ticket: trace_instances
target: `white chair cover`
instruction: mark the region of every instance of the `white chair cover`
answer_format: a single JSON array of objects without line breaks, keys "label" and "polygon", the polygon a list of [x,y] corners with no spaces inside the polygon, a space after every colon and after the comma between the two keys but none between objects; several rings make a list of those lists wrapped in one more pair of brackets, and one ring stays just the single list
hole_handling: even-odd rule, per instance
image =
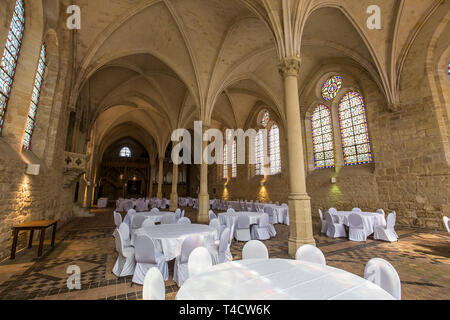
[{"label": "white chair cover", "polygon": [[213,265],[219,264],[232,261],[232,257],[231,256],[231,260],[227,254],[227,253],[230,249],[231,242],[230,239],[230,230],[229,228],[225,228],[221,235],[220,240],[218,247],[212,247],[208,248],[210,254],[212,258]]},{"label": "white chair cover", "polygon": [[152,239],[147,235],[137,235],[135,242],[135,255],[136,265],[132,280],[133,283],[142,284],[144,283],[144,280],[148,270],[154,267],[158,268],[166,282],[168,280],[169,274],[168,265],[163,254],[157,250],[155,245]]},{"label": "white chair cover", "polygon": [[302,246],[297,250],[296,255],[296,260],[320,264],[322,265],[326,265],[326,259],[322,251],[318,248],[312,245],[307,244]]},{"label": "white chair cover", "polygon": [[149,218],[145,220],[142,224],[142,228],[145,228],[155,226],[155,223],[153,219]]},{"label": "white chair cover", "polygon": [[235,236],[237,241],[250,241],[251,239],[250,226],[250,219],[248,215],[239,215],[237,221],[236,235]]},{"label": "white chair cover", "polygon": [[176,222],[175,219],[175,215],[171,213],[167,213],[165,214],[164,214],[161,220],[161,224],[174,224]]},{"label": "white chair cover", "polygon": [[181,217],[182,213],[180,209],[178,207],[175,212],[175,218],[177,222]]},{"label": "white chair cover", "polygon": [[130,228],[131,228],[132,218],[136,213],[137,212],[133,209],[129,209],[128,211],[127,209],[127,213],[123,221],[123,222],[127,223]]},{"label": "white chair cover", "polygon": [[185,217],[185,210],[182,210],[181,217],[181,218]]},{"label": "white chair cover", "polygon": [[212,211],[210,209],[209,214],[209,220],[212,221],[213,219],[217,219],[217,218],[216,214]]},{"label": "white chair cover", "polygon": [[178,224],[191,224],[191,222],[189,218],[185,217],[181,218],[180,218],[177,223]]},{"label": "white chair cover", "polygon": [[137,214],[132,217],[132,228],[131,228],[133,231],[142,227],[143,222],[147,219],[147,217],[143,215]]},{"label": "white chair cover", "polygon": [[141,199],[142,200],[138,200],[136,204],[136,211],[139,212],[147,212],[148,210],[148,205],[145,200]]},{"label": "white chair cover", "polygon": [[342,224],[338,224],[334,222],[330,213],[331,212],[327,212],[325,215],[327,226],[327,236],[333,238],[345,237],[347,236],[344,225]]},{"label": "white chair cover", "polygon": [[174,273],[173,279],[180,288],[189,277],[188,268],[188,262],[189,256],[194,249],[203,245],[200,237],[193,235],[184,239],[181,248],[181,255],[175,258]]},{"label": "white chair cover", "polygon": [[143,290],[143,300],[165,300],[165,285],[163,277],[161,273],[157,268],[153,267],[148,271],[144,279]]},{"label": "white chair cover", "polygon": [[443,221],[448,233],[450,234],[450,219],[446,216],[444,216],[443,219]]},{"label": "white chair cover", "polygon": [[242,254],[242,258],[243,260],[252,259],[269,259],[269,256],[267,248],[263,242],[256,240],[252,240],[248,242],[247,242],[243,248]]},{"label": "white chair cover", "polygon": [[363,211],[359,208],[354,208],[353,207],[352,212],[361,212]]},{"label": "white chair cover", "polygon": [[114,212],[114,221],[117,228],[118,228],[123,221],[122,222],[122,218],[121,214],[115,211]]},{"label": "white chair cover", "polygon": [[267,206],[264,206],[264,212],[268,214],[269,218],[270,225],[271,224],[277,224],[279,223],[278,219],[278,215],[274,214],[273,211],[273,206],[269,205],[265,205]]},{"label": "white chair cover", "polygon": [[398,241],[398,236],[395,231],[396,212],[394,211],[388,215],[387,219],[387,223],[386,227],[382,226],[376,226],[374,230],[374,239],[377,240],[381,240],[385,241],[392,242]]},{"label": "white chair cover", "polygon": [[326,235],[327,231],[327,225],[326,220],[324,220],[323,214],[321,209],[318,209],[321,223],[321,233],[325,233]]},{"label": "white chair cover", "polygon": [[122,237],[122,241],[124,248],[130,247],[131,245],[131,239],[130,235],[131,235],[129,227],[126,223],[122,223],[119,227],[118,230],[120,233]]},{"label": "white chair cover", "polygon": [[212,267],[212,261],[211,256],[208,250],[204,247],[197,247],[197,248],[193,250],[189,256],[188,261],[188,269],[189,277],[192,277],[198,274],[204,273],[206,271]]},{"label": "white chair cover", "polygon": [[364,225],[362,217],[358,214],[355,213],[350,215],[348,219],[349,221],[349,240],[354,241],[359,241],[359,242],[368,240],[367,239],[367,233],[364,228]]},{"label": "white chair cover", "polygon": [[158,214],[159,213],[159,209],[155,207],[156,208],[152,208],[150,212],[151,215]]},{"label": "white chair cover", "polygon": [[221,235],[221,227],[219,219],[215,218],[217,219],[212,219],[209,224],[209,226],[217,230],[217,236],[216,240],[220,239]]},{"label": "white chair cover", "polygon": [[227,213],[235,213],[235,210],[232,208],[228,208]]},{"label": "white chair cover", "polygon": [[383,259],[379,258],[374,258],[367,263],[365,269],[364,274],[364,278],[369,281],[379,286],[383,289],[389,293],[398,300],[401,300],[401,282],[398,274],[394,267],[387,261]]},{"label": "white chair cover", "polygon": [[251,238],[254,240],[266,240],[270,239],[269,224],[269,216],[265,213],[263,214],[262,214],[259,220],[259,224],[257,225],[252,226]]},{"label": "white chair cover", "polygon": [[112,271],[117,277],[121,277],[130,276],[134,274],[135,266],[134,248],[132,247],[124,248],[122,236],[118,229],[115,236],[116,251],[118,252],[118,257]]}]

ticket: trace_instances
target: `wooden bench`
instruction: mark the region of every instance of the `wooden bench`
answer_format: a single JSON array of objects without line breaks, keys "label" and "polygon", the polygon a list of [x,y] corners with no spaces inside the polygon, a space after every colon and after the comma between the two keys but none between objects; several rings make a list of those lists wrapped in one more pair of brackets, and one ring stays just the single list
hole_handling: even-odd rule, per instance
[{"label": "wooden bench", "polygon": [[22,231],[26,231],[30,230],[30,234],[28,248],[32,248],[33,236],[35,230],[40,230],[40,239],[38,251],[38,256],[39,258],[42,254],[45,236],[45,230],[48,228],[53,226],[53,231],[51,245],[53,248],[55,241],[56,232],[57,224],[57,220],[47,220],[45,221],[32,221],[17,225],[13,227],[13,240],[11,252],[11,259],[15,259],[16,250],[19,232]]}]

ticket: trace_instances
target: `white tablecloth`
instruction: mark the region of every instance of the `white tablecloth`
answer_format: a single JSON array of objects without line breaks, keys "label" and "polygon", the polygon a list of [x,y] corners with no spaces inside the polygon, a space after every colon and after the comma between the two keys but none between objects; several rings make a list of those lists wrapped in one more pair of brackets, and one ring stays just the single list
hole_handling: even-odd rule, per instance
[{"label": "white tablecloth", "polygon": [[342,270],[327,266],[293,260],[273,259],[269,260],[243,260],[217,265],[203,273],[188,279],[180,289],[176,297],[177,300],[316,300],[394,300],[393,296],[378,286],[360,277]]},{"label": "white tablecloth", "polygon": [[245,215],[249,216],[251,226],[253,224],[258,224],[261,215],[260,213],[252,212],[239,212],[231,213],[225,212],[227,213],[220,213],[218,216],[219,220],[222,225],[225,225],[230,228],[234,224],[236,228],[237,222],[237,220],[240,215]]},{"label": "white tablecloth", "polygon": [[182,243],[187,236],[195,234],[203,237],[204,246],[210,246],[214,245],[215,238],[217,237],[217,230],[206,225],[194,224],[187,225],[177,224],[171,224],[167,225],[160,225],[136,230],[132,238],[132,245],[134,245],[134,240],[137,235],[146,234],[150,236],[154,240],[158,250],[162,251],[167,261],[173,260],[180,255]]},{"label": "white tablecloth", "polygon": [[349,222],[348,218],[352,213],[356,213],[362,217],[364,228],[368,234],[366,235],[371,235],[374,231],[374,227],[379,225],[386,226],[386,221],[383,215],[378,213],[368,212],[361,212],[343,211],[339,211],[336,213],[332,213],[332,217],[338,222],[347,226],[349,226]]},{"label": "white tablecloth", "polygon": [[278,206],[273,204],[270,204],[266,206],[271,206],[273,209],[273,213],[277,215],[279,223],[282,223],[287,224],[284,217],[285,217],[286,214],[289,215],[289,207],[282,206]]}]

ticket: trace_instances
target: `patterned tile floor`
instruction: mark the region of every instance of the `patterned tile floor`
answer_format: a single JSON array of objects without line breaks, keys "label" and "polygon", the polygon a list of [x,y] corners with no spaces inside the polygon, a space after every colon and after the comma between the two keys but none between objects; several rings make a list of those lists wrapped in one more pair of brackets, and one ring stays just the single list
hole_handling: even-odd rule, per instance
[{"label": "patterned tile floor", "polygon": [[[95,218],[77,218],[57,232],[56,247],[50,248],[50,239],[46,240],[43,257],[36,259],[36,242],[34,248],[22,250],[14,261],[6,260],[0,263],[0,300],[43,300],[84,300],[109,299],[129,300],[142,299],[142,287],[131,283],[131,277],[118,279],[111,273],[116,257],[112,235],[114,231],[112,209],[94,210]],[[402,281],[402,295],[404,299],[447,299],[450,295],[450,238],[447,234],[434,232],[423,232],[412,229],[403,229],[397,230],[401,240],[396,243],[386,243],[370,239],[364,243],[351,242],[344,239],[330,239],[319,233],[319,226],[314,226],[316,242],[326,256],[328,265],[334,266],[362,276],[365,264],[372,258],[381,257],[392,263],[398,272]],[[271,258],[288,258],[287,251],[288,226],[276,225],[278,236],[266,242]],[[81,290],[67,290],[67,268],[72,265],[80,266],[81,272]],[[174,299],[178,289],[171,277],[166,283],[166,296],[168,300]],[[241,259],[242,243],[234,242],[231,249],[234,259]],[[195,222],[195,211],[187,208],[185,214]],[[173,262],[169,262],[170,275],[173,275]]]}]

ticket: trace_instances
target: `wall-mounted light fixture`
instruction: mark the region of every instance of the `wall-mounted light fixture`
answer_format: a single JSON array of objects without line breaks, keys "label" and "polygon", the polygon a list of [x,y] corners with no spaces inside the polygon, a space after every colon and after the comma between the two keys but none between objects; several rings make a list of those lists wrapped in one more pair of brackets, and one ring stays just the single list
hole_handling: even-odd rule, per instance
[{"label": "wall-mounted light fixture", "polygon": [[38,176],[40,171],[40,165],[38,164],[28,164],[26,170],[26,174],[31,175]]},{"label": "wall-mounted light fixture", "polygon": [[338,183],[337,182],[337,179],[334,177],[331,178],[331,183],[334,184]]}]

